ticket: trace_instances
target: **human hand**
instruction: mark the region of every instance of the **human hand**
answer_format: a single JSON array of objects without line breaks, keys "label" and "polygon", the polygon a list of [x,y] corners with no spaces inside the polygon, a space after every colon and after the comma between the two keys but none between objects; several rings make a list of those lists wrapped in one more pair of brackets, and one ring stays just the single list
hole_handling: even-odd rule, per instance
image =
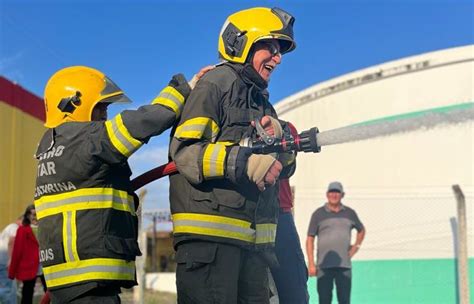
[{"label": "human hand", "polygon": [[201,69],[198,73],[193,76],[193,77],[189,82],[189,86],[193,89],[198,81],[203,77],[206,73],[215,68],[215,66],[214,65],[210,65],[202,68]]},{"label": "human hand", "polygon": [[282,164],[271,155],[256,154],[252,154],[249,158],[247,162],[247,174],[250,180],[254,182],[257,186],[260,191],[265,191],[265,185],[269,185],[273,186],[276,182],[279,176],[282,169]]},{"label": "human hand", "polygon": [[317,267],[314,265],[309,265],[308,268],[308,274],[310,277],[315,276],[317,276]]},{"label": "human hand", "polygon": [[349,257],[352,258],[356,253],[359,249],[359,246],[355,245],[352,245],[350,249],[349,250]]},{"label": "human hand", "polygon": [[[270,116],[266,115],[260,121],[260,123],[267,134],[276,138],[282,138],[283,132],[280,122],[276,119]],[[251,124],[255,127],[255,123],[253,120]]]}]

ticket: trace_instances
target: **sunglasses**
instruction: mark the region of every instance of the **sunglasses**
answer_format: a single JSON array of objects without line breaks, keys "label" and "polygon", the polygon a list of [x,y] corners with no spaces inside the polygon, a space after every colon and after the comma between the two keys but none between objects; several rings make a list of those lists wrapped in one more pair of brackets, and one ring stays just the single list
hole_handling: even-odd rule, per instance
[{"label": "sunglasses", "polygon": [[262,45],[266,47],[266,49],[270,52],[272,56],[281,55],[280,48],[275,45],[275,44],[267,42],[262,42]]}]

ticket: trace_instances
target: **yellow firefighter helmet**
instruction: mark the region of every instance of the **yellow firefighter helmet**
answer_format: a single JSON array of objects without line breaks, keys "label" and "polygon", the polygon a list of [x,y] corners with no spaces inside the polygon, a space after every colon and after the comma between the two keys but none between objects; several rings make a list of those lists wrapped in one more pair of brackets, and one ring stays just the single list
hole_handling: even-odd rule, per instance
[{"label": "yellow firefighter helmet", "polygon": [[218,48],[219,56],[223,59],[231,62],[240,63],[247,62],[249,53],[253,44],[259,40],[272,39],[277,39],[280,44],[280,50],[281,54],[287,53],[295,49],[296,45],[294,40],[293,31],[293,26],[295,18],[283,10],[278,8],[272,8],[256,7],[237,12],[229,16],[222,27],[219,37]]},{"label": "yellow firefighter helmet", "polygon": [[116,84],[100,71],[86,66],[73,66],[64,68],[56,72],[49,80],[45,88],[44,96],[46,115],[46,121],[45,126],[49,128],[53,128],[67,121],[85,122],[90,121],[93,109],[99,103],[132,102],[124,94],[124,93]]}]

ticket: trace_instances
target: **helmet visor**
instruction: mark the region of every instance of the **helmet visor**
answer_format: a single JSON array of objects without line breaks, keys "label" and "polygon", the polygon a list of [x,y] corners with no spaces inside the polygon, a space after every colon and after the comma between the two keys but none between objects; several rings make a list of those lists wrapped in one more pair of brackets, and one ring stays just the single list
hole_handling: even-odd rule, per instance
[{"label": "helmet visor", "polygon": [[126,95],[121,92],[120,94],[109,96],[99,101],[99,103],[130,103],[132,102]]},{"label": "helmet visor", "polygon": [[105,78],[105,85],[104,89],[100,93],[104,98],[100,100],[100,102],[113,103],[131,103],[131,101],[123,92],[110,78],[106,77]]}]

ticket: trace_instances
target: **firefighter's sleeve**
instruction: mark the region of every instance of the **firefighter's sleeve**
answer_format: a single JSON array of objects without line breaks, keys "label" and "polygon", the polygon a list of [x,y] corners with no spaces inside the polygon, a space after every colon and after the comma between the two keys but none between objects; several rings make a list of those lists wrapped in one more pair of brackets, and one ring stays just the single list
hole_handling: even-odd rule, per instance
[{"label": "firefighter's sleeve", "polygon": [[[179,74],[173,77],[168,86],[163,89],[150,105],[146,105],[141,107],[136,110],[125,110],[110,120],[105,122],[105,127],[109,143],[112,151],[117,159],[126,159],[150,139],[150,137],[158,135],[174,125],[181,114],[185,101],[191,90],[186,80],[183,75]],[[108,160],[114,159],[107,155]]]},{"label": "firefighter's sleeve", "polygon": [[190,182],[194,184],[202,183],[203,181],[215,179],[228,179],[233,182],[239,182],[237,181],[245,176],[245,166],[250,153],[249,149],[239,147],[238,144],[229,142],[220,142],[216,140],[220,132],[221,110],[220,104],[223,98],[223,94],[217,85],[202,78],[191,93],[183,110],[183,113],[176,129],[172,137],[170,145],[170,157],[175,163],[179,172]]}]

